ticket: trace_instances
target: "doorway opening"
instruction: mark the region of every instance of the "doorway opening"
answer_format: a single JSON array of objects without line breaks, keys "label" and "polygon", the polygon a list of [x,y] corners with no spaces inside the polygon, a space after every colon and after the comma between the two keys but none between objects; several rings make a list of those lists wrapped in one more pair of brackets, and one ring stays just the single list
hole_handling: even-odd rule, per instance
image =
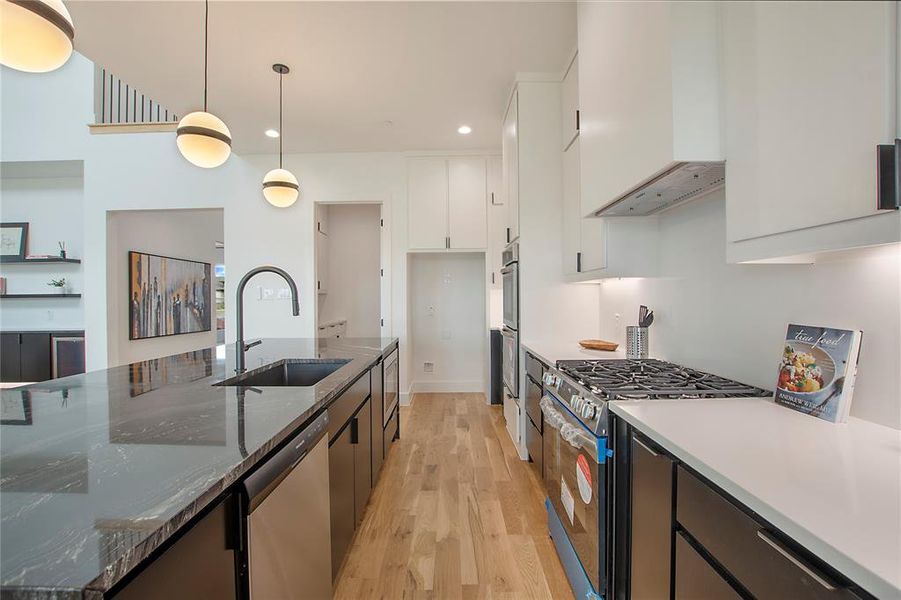
[{"label": "doorway opening", "polygon": [[333,204],[317,203],[316,208],[316,230],[317,336],[324,338],[365,338],[380,337],[383,328],[382,311],[382,225],[381,204],[369,203],[343,203]]}]

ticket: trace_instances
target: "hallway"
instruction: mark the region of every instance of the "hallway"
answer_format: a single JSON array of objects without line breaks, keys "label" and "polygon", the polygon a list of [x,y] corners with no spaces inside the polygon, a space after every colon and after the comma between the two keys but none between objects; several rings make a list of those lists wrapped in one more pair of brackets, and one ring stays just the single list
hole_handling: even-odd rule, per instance
[{"label": "hallway", "polygon": [[401,411],[401,437],[384,465],[384,469],[335,587],[335,598],[544,598],[567,599],[573,597],[547,531],[543,490],[528,463],[519,460],[504,426],[501,406],[486,406],[483,393],[457,393],[453,394],[417,394],[411,406]]}]

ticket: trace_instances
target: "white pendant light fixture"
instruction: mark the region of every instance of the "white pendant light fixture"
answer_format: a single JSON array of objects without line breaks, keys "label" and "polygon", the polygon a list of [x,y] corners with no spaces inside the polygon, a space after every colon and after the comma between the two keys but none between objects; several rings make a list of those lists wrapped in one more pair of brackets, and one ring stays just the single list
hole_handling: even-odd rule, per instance
[{"label": "white pendant light fixture", "polygon": [[279,167],[270,171],[264,176],[262,185],[264,198],[275,207],[285,208],[294,204],[299,194],[299,184],[297,178],[289,171],[282,167],[283,158],[282,143],[284,136],[284,131],[282,123],[282,76],[291,70],[286,65],[277,63],[272,66],[273,70],[279,75],[279,149]]},{"label": "white pendant light fixture", "polygon": [[230,131],[222,120],[207,111],[208,46],[208,23],[209,1],[205,0],[204,30],[204,94],[203,111],[197,111],[187,114],[180,120],[176,132],[177,147],[184,158],[196,166],[204,168],[214,168],[220,166],[229,158],[231,151],[231,138]]},{"label": "white pendant light fixture", "polygon": [[42,73],[52,71],[64,65],[73,52],[74,29],[70,15],[61,0],[0,0],[0,64],[23,72]]}]

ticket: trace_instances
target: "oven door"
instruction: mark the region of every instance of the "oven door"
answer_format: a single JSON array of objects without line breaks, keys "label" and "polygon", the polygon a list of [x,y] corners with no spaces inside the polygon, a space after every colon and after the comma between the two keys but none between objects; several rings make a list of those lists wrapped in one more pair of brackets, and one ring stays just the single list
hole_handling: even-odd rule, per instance
[{"label": "oven door", "polygon": [[549,394],[543,397],[540,403],[544,419],[543,443],[544,447],[544,480],[549,499],[558,515],[569,539],[589,580],[597,593],[603,596],[606,592],[606,462],[599,462],[599,448],[606,438],[598,438],[575,418],[556,398]]},{"label": "oven door", "polygon": [[504,327],[501,332],[503,337],[503,346],[502,365],[503,383],[512,397],[519,398],[519,390],[518,386],[519,380],[519,339],[518,332]]},{"label": "oven door", "polygon": [[513,263],[501,270],[503,286],[503,325],[511,329],[515,330],[519,330],[519,322],[518,303],[519,297],[518,274],[518,263]]}]

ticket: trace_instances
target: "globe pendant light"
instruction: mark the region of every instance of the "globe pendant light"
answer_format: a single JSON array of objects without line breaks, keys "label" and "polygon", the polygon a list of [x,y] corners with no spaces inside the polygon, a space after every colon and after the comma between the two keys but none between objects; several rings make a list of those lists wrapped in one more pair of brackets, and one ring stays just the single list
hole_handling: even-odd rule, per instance
[{"label": "globe pendant light", "polygon": [[271,67],[279,76],[279,167],[270,171],[264,176],[262,185],[264,198],[272,205],[281,208],[289,207],[297,200],[299,193],[299,186],[297,178],[289,171],[282,167],[283,156],[282,143],[284,136],[282,121],[282,77],[290,71],[286,65],[280,64],[275,64]]},{"label": "globe pendant light", "polygon": [[212,168],[220,166],[229,158],[231,150],[231,138],[230,131],[222,120],[207,111],[208,46],[208,24],[209,2],[205,1],[204,32],[204,96],[203,111],[197,111],[187,114],[180,120],[176,132],[177,147],[184,158],[196,166],[204,168]]},{"label": "globe pendant light", "polygon": [[66,63],[73,50],[74,29],[69,13],[61,0],[0,0],[0,64],[20,71],[38,73],[53,71]]}]

